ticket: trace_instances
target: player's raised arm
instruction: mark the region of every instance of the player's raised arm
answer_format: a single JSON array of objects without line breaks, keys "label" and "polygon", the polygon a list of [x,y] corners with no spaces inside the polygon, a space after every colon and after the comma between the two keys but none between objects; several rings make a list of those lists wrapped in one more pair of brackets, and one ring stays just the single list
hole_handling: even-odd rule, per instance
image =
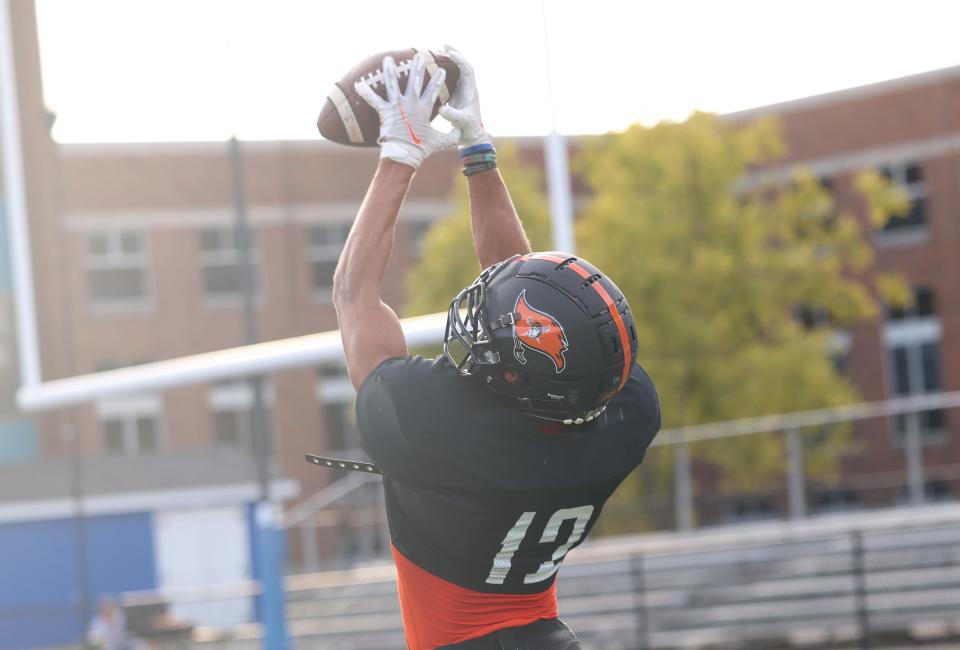
[{"label": "player's raised arm", "polygon": [[491,137],[484,128],[481,118],[478,94],[473,69],[458,51],[447,46],[444,53],[454,61],[460,70],[460,78],[448,104],[441,109],[441,115],[461,130],[460,151],[464,164],[464,173],[467,177],[475,250],[482,269],[515,255],[529,253],[531,249],[506,187],[496,167],[496,154]]},{"label": "player's raised arm", "polygon": [[359,388],[365,378],[385,359],[407,355],[407,350],[399,320],[394,311],[381,300],[382,281],[393,246],[396,220],[416,169],[434,151],[455,146],[460,132],[440,133],[430,126],[431,113],[446,73],[440,70],[421,93],[425,64],[420,54],[413,59],[405,92],[400,91],[397,68],[393,59],[387,56],[383,61],[382,73],[386,89],[386,100],[377,94],[368,80],[358,82],[355,89],[378,112],[381,122],[380,139],[380,163],[362,204],[338,263],[334,278],[333,295],[349,374],[355,387]]}]

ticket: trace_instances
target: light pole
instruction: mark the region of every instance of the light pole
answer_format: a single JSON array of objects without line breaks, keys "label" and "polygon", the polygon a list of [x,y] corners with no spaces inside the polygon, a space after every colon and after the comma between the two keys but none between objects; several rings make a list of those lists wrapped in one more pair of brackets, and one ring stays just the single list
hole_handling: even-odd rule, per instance
[{"label": "light pole", "polygon": [[[272,472],[272,440],[263,399],[263,374],[248,375],[247,380],[252,393],[251,431],[253,455],[256,468],[259,496],[254,515],[256,538],[254,553],[262,587],[260,620],[263,626],[263,650],[286,650],[289,644],[285,621],[282,559],[283,555],[283,536],[276,505],[271,501],[270,484]],[[257,343],[255,282],[241,149],[239,141],[234,135],[229,142],[234,212],[234,232],[240,260],[240,273],[245,344],[252,345]]]}]

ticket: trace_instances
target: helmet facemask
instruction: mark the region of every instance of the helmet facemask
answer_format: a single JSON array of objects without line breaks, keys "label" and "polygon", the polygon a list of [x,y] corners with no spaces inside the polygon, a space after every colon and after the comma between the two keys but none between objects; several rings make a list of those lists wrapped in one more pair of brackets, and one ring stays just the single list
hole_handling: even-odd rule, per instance
[{"label": "helmet facemask", "polygon": [[[484,270],[473,283],[460,292],[453,300],[448,311],[443,350],[445,356],[461,375],[471,376],[479,365],[499,365],[500,355],[492,346],[492,336],[485,312],[487,285],[499,271],[516,257],[515,256]],[[450,345],[451,341],[458,341],[465,349],[459,360]]]}]

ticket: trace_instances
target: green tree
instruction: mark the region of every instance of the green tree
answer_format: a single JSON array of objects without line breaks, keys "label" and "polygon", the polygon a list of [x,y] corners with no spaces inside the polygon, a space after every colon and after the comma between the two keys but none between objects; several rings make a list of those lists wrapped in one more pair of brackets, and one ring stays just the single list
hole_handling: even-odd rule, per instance
[{"label": "green tree", "polygon": [[[580,252],[615,279],[633,307],[639,343],[638,361],[648,369],[660,392],[664,427],[687,425],[836,405],[858,400],[853,384],[836,372],[826,352],[833,329],[877,317],[879,300],[908,301],[905,284],[872,269],[873,253],[861,224],[853,214],[838,212],[831,196],[811,174],[797,169],[790,178],[763,183],[751,170],[776,161],[786,150],[776,121],[764,120],[743,126],[699,112],[682,123],[662,123],[649,129],[638,125],[600,139],[578,160],[578,167],[594,194],[577,227]],[[778,436],[748,436],[695,446],[694,454],[720,466],[726,488],[755,490],[782,476],[784,452]],[[906,196],[873,172],[861,172],[854,181],[875,225],[904,210]],[[841,452],[848,447],[847,428],[839,427],[807,437],[807,471],[827,479],[835,473]],[[826,327],[807,328],[796,316],[803,307],[825,316]],[[668,475],[669,454],[659,453],[661,479]],[[636,498],[638,483],[623,496]]]},{"label": "green tree", "polygon": [[[454,209],[450,216],[439,221],[426,232],[423,249],[429,251],[407,275],[406,282],[408,299],[404,311],[408,317],[447,310],[453,297],[476,278],[480,271],[473,249],[468,196],[465,182],[458,180],[453,198]],[[515,144],[498,147],[498,166],[508,186],[512,200],[534,250],[549,249],[550,237],[549,203],[543,192],[543,177],[539,168],[523,162]],[[464,178],[457,172],[458,179]]]},{"label": "green tree", "polygon": [[[776,122],[767,120],[743,126],[699,112],[683,123],[663,123],[651,128],[638,126],[597,139],[576,159],[576,169],[593,193],[577,224],[579,252],[614,278],[633,307],[639,343],[638,361],[651,373],[660,394],[665,428],[849,403],[859,399],[852,384],[836,372],[827,354],[833,329],[877,317],[879,299],[903,303],[909,293],[897,278],[876,273],[866,233],[854,215],[839,212],[830,195],[815,177],[799,169],[786,179],[764,182],[751,171],[776,161],[786,150]],[[454,215],[438,223],[426,236],[427,255],[408,277],[408,315],[444,310],[455,293],[477,276],[477,263],[463,264],[471,237],[465,188],[460,184],[456,193]],[[694,454],[720,468],[726,489],[755,490],[782,479],[784,452],[778,436],[748,436],[695,446]],[[659,492],[669,507],[670,450],[653,449],[644,464],[646,472],[634,474],[609,504],[603,531],[637,530],[640,496]],[[549,248],[548,206],[539,170],[522,164],[515,151],[501,153],[503,172],[535,250]],[[807,473],[828,480],[835,472],[840,454],[850,449],[848,428],[839,427],[806,435]],[[875,226],[904,210],[906,197],[875,173],[864,172],[854,181]],[[807,328],[796,315],[803,307],[827,315],[827,327]]]}]

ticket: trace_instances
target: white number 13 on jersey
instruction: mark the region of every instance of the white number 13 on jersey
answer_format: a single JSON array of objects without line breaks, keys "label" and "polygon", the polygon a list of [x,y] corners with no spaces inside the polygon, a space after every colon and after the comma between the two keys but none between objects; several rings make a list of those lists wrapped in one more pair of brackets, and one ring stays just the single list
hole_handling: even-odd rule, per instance
[{"label": "white number 13 on jersey", "polygon": [[[587,505],[559,510],[552,515],[544,529],[540,539],[541,544],[556,542],[560,527],[565,521],[573,519],[575,523],[567,541],[556,548],[550,559],[542,563],[538,570],[525,576],[524,583],[529,584],[543,581],[551,577],[558,569],[567,552],[580,541],[594,510],[594,505]],[[513,557],[519,548],[537,512],[524,512],[504,538],[500,551],[494,559],[491,570],[486,580],[486,584],[503,584],[511,567]]]}]

